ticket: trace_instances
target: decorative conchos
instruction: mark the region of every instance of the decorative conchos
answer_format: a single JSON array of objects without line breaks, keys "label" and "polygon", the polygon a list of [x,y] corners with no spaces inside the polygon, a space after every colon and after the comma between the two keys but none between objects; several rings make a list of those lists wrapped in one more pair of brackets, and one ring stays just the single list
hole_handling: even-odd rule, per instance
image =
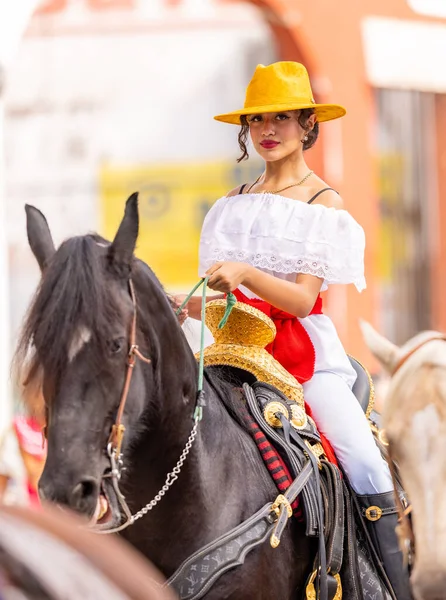
[{"label": "decorative conchos", "polygon": [[369,506],[365,511],[365,515],[368,520],[373,522],[377,521],[381,518],[383,513],[381,508],[377,506]]},{"label": "decorative conchos", "polygon": [[266,422],[271,426],[275,428],[283,427],[281,421],[276,417],[276,413],[280,413],[284,415],[289,420],[289,412],[282,402],[274,401],[267,404],[264,409],[264,417]]},{"label": "decorative conchos", "polygon": [[297,404],[293,403],[291,406],[291,418],[290,422],[293,427],[297,430],[304,429],[307,425],[307,416],[304,410]]}]

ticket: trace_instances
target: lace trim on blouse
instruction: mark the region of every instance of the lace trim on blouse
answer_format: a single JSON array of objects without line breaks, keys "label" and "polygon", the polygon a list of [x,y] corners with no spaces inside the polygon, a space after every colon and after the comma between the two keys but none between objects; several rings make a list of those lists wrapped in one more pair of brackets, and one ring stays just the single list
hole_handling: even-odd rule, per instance
[{"label": "lace trim on blouse", "polygon": [[200,276],[216,262],[223,261],[245,262],[260,269],[279,274],[310,274],[324,279],[323,290],[328,284],[339,283],[344,284],[353,283],[360,292],[366,287],[364,275],[364,255],[365,241],[363,229],[347,211],[316,205],[312,206],[289,198],[270,194],[262,195],[246,194],[218,199],[207,215],[203,225],[200,246]]}]

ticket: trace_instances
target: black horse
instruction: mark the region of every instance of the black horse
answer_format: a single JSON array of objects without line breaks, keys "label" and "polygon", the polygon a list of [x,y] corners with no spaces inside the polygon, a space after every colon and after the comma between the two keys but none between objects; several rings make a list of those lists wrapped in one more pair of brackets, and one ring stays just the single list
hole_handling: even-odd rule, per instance
[{"label": "black horse", "polygon": [[[116,490],[105,476],[111,469],[107,449],[125,385],[134,309],[130,279],[136,301],[136,340],[141,354],[151,362],[136,361],[123,415],[125,468],[119,485],[133,514],[154,499],[183,452],[191,432],[197,389],[197,364],[163,288],[148,266],[133,256],[138,234],[137,194],[132,195],[127,202],[124,218],[112,244],[93,234],[66,240],[56,252],[45,217],[35,208],[27,206],[28,241],[42,271],[41,282],[25,323],[15,360],[26,367],[26,385],[42,385],[47,414],[48,459],[38,488],[43,499],[69,507],[107,529],[123,520]],[[195,441],[187,456],[177,480],[149,513],[122,532],[125,537],[169,577],[189,555],[240,523],[278,495],[252,438],[239,426],[226,409],[227,397],[236,393],[215,369],[206,371],[204,381],[206,404]],[[206,599],[285,600],[299,597],[311,568],[314,547],[300,524],[290,520],[279,547],[273,550],[268,542],[251,551],[243,565],[224,574],[207,593]]]}]

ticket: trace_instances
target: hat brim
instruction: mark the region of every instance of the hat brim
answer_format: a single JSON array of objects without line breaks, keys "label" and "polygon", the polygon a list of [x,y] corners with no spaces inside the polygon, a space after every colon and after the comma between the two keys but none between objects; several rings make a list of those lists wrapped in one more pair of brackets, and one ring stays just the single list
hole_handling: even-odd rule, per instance
[{"label": "hat brim", "polygon": [[240,117],[244,115],[268,113],[307,109],[312,108],[317,116],[318,122],[322,122],[336,119],[346,115],[346,110],[343,106],[334,104],[318,104],[310,103],[306,104],[298,103],[287,103],[285,104],[280,104],[252,107],[246,108],[228,113],[215,116],[214,120],[237,125],[241,125]]}]

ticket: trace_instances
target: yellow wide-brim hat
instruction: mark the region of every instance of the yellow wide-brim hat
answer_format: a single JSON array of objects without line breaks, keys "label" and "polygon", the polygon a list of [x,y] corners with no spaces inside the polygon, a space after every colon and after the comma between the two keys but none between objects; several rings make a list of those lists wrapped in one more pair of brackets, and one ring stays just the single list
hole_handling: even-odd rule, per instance
[{"label": "yellow wide-brim hat", "polygon": [[233,124],[241,125],[240,116],[245,115],[297,110],[313,108],[319,122],[332,120],[346,115],[346,108],[336,104],[319,104],[315,103],[307,70],[302,64],[290,61],[280,61],[267,66],[258,65],[247,89],[244,108],[228,113],[215,116],[215,120]]},{"label": "yellow wide-brim hat", "polygon": [[[219,324],[222,319],[226,309],[226,300],[216,300],[206,303],[205,321],[214,338],[214,343],[204,349],[204,366],[228,366],[242,369],[252,374],[257,380],[271,384],[281,391],[288,399],[297,403],[300,408],[303,421],[306,422],[304,406],[303,388],[299,382],[266,350],[265,346],[272,342],[276,334],[276,328],[272,320],[262,312],[256,308],[241,302],[236,303],[224,327],[219,330]],[[199,359],[199,352],[195,356]]]}]

